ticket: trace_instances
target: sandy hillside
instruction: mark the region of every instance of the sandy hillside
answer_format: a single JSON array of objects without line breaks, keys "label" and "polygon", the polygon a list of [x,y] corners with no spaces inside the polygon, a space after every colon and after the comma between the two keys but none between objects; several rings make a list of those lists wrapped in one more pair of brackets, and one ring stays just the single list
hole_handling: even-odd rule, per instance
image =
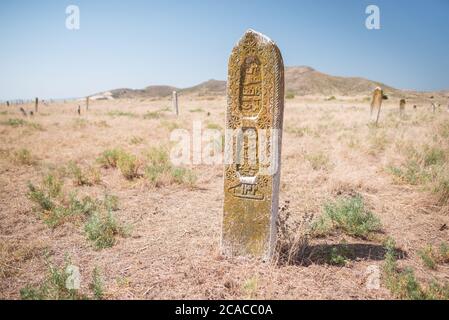
[{"label": "sandy hillside", "polygon": [[[223,194],[222,165],[191,165],[174,178],[168,173],[155,184],[145,169],[155,157],[147,154],[156,146],[168,147],[171,129],[182,128],[192,131],[193,120],[201,120],[204,128],[224,128],[225,97],[191,97],[180,95],[180,118],[170,112],[170,100],[124,99],[108,101],[91,101],[89,111],[82,104],[81,115],[76,114],[78,102],[56,103],[41,106],[38,114],[24,119],[17,107],[0,106],[0,298],[20,299],[20,288],[41,283],[48,274],[48,263],[62,267],[67,256],[81,271],[81,291],[89,295],[89,286],[94,268],[100,271],[105,299],[219,299],[248,298],[271,299],[386,299],[399,297],[390,291],[382,275],[379,289],[367,289],[370,270],[381,270],[385,262],[384,239],[393,238],[396,243],[399,268],[412,267],[418,281],[425,287],[433,278],[440,283],[449,282],[449,265],[441,261],[434,270],[425,265],[419,253],[428,245],[438,246],[442,241],[449,241],[449,191],[444,189],[443,173],[447,174],[449,123],[449,113],[442,107],[433,114],[429,105],[408,102],[405,115],[401,118],[398,112],[398,101],[390,99],[385,102],[379,127],[370,125],[369,101],[351,99],[301,98],[286,99],[280,203],[285,208],[280,215],[290,215],[292,221],[317,220],[326,202],[357,195],[363,199],[365,207],[381,220],[381,230],[364,239],[337,232],[321,237],[310,237],[306,252],[299,261],[265,263],[251,259],[222,257],[219,252]],[[103,199],[105,194],[117,196],[118,208],[112,212],[120,225],[126,226],[126,232],[117,232],[113,246],[99,249],[86,237],[85,225],[88,218],[82,216],[69,216],[50,227],[46,215],[28,195],[28,182],[41,187],[43,178],[50,173],[63,181],[61,206],[67,207],[71,193],[79,198]],[[106,168],[96,161],[104,151],[119,147],[140,162],[136,177],[126,179],[119,168]],[[417,167],[408,167],[412,149],[427,159],[430,150],[436,150],[436,162],[417,162]],[[409,176],[429,168],[442,171],[431,178],[414,180]],[[84,184],[72,171],[74,163],[85,176]],[[300,235],[308,223],[289,229],[293,235]]]}]

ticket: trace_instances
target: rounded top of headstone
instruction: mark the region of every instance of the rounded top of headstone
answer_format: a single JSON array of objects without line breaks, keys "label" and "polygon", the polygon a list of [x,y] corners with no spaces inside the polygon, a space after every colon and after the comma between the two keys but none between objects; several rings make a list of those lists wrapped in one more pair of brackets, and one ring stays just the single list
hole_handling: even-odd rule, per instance
[{"label": "rounded top of headstone", "polygon": [[252,29],[248,29],[241,38],[238,42],[237,44],[241,43],[248,39],[248,38],[252,38],[263,44],[275,44],[269,37],[259,32]]}]

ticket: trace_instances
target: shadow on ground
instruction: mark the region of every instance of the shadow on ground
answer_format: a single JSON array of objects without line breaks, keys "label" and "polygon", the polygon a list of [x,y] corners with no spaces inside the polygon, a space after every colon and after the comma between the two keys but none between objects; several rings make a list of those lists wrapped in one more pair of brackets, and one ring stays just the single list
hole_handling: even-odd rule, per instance
[{"label": "shadow on ground", "polygon": [[[375,244],[357,243],[341,244],[316,244],[307,246],[302,252],[298,252],[295,259],[291,259],[290,262],[280,262],[284,265],[295,265],[308,266],[313,264],[324,265],[343,265],[348,262],[365,260],[378,261],[385,259],[386,250],[384,246]],[[407,257],[407,253],[405,251],[396,248],[395,251],[397,259],[403,259]]]}]

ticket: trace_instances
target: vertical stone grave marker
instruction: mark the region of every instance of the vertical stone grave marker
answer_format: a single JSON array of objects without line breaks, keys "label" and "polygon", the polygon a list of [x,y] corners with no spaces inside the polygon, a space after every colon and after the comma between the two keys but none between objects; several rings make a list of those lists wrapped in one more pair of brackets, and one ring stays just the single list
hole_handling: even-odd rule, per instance
[{"label": "vertical stone grave marker", "polygon": [[172,94],[172,98],[173,110],[175,113],[177,117],[179,115],[178,106],[178,100],[177,91],[173,91]]},{"label": "vertical stone grave marker", "polygon": [[383,92],[381,88],[379,87],[377,87],[374,91],[372,100],[371,105],[371,117],[373,114],[373,112],[377,111],[375,124],[378,125],[378,120],[379,122],[381,108],[383,97]]},{"label": "vertical stone grave marker", "polygon": [[400,102],[400,115],[403,116],[405,111],[406,100],[405,99],[401,99]]},{"label": "vertical stone grave marker", "polygon": [[222,252],[229,256],[251,256],[269,259],[272,255],[275,247],[279,194],[280,170],[284,102],[284,67],[281,54],[276,44],[266,36],[252,30],[248,30],[233,49],[228,63],[227,104],[225,134],[224,199],[222,237]]}]

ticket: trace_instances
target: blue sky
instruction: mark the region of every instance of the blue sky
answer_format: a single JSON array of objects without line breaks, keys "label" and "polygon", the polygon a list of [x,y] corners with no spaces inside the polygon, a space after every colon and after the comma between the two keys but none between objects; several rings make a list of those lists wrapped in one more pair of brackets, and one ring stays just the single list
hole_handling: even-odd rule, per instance
[{"label": "blue sky", "polygon": [[[83,96],[105,90],[122,87],[140,88],[154,84],[167,84],[182,87],[190,86],[209,79],[226,79],[228,57],[233,46],[247,28],[251,28],[264,33],[276,41],[283,54],[285,65],[307,65],[325,73],[344,76],[361,76],[403,89],[434,90],[449,89],[449,0],[406,1],[402,0],[309,0],[305,1],[205,0],[180,1],[168,0],[111,0],[107,1],[83,0],[60,1],[2,0],[0,4],[0,99],[29,98],[35,97],[56,98]],[[365,29],[365,9],[370,3],[380,7],[381,30]],[[80,30],[72,31],[65,28],[66,7],[72,4],[80,7]]]}]

